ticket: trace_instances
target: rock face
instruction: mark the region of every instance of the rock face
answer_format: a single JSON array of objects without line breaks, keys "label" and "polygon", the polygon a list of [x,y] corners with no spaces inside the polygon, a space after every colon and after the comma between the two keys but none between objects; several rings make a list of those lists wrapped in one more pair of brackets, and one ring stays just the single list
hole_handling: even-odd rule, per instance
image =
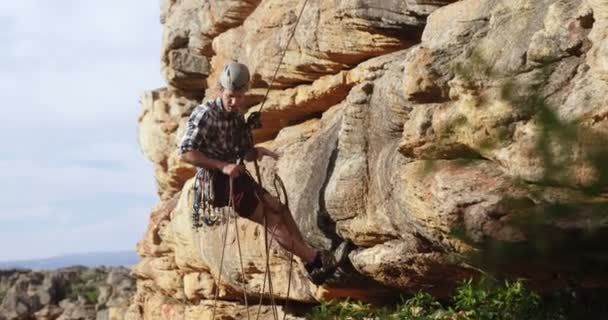
[{"label": "rock face", "polygon": [[43,320],[67,320],[82,319],[113,320],[124,319],[127,310],[135,291],[135,281],[129,274],[129,269],[122,267],[102,267],[98,268],[70,267],[49,271],[11,270],[0,271],[0,319],[5,320],[38,319]]},{"label": "rock face", "polygon": [[[319,288],[309,283],[298,259],[294,259],[289,298],[309,303],[336,296],[348,296],[371,300],[385,295],[422,289],[446,296],[460,280],[489,273],[499,277],[522,278],[541,291],[568,283],[606,286],[605,240],[608,235],[605,214],[608,204],[608,150],[605,143],[608,133],[608,53],[608,0],[362,1],[309,1],[262,112],[263,128],[253,132],[257,141],[281,154],[281,159],[261,161],[262,183],[271,187],[275,173],[284,181],[290,208],[307,241],[319,248],[331,248],[342,238],[357,245],[337,279]],[[168,87],[144,94],[139,125],[141,149],[155,165],[160,202],[151,214],[150,225],[137,249],[143,260],[132,271],[137,278],[137,295],[127,314],[131,319],[166,318],[194,319],[210,318],[217,288],[221,317],[238,319],[246,315],[243,292],[256,302],[264,285],[265,262],[263,228],[243,218],[194,232],[190,227],[192,167],[179,161],[176,148],[192,108],[203,99],[215,96],[218,72],[232,58],[250,65],[253,77],[246,104],[257,110],[298,16],[303,1],[163,1],[161,19],[165,29],[162,64]],[[275,299],[286,299],[291,257],[275,244],[269,258]],[[220,274],[221,250],[226,226],[227,252]],[[245,273],[243,279],[238,251],[240,241]],[[268,300],[264,300],[265,315],[271,317]],[[297,316],[290,307],[278,310]]]}]

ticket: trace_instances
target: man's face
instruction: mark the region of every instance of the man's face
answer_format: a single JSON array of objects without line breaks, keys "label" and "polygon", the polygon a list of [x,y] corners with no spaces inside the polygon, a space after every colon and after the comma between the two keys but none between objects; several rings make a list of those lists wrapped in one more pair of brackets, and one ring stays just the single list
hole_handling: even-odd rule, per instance
[{"label": "man's face", "polygon": [[227,89],[223,89],[221,97],[223,105],[225,110],[229,112],[240,112],[244,104],[245,98],[245,89],[235,90]]}]

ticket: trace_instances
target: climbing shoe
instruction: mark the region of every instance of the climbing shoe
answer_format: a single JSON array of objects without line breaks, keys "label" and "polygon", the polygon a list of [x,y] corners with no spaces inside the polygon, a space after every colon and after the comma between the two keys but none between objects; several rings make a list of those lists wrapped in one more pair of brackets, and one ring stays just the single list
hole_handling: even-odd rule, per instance
[{"label": "climbing shoe", "polygon": [[347,258],[352,246],[347,241],[343,241],[333,251],[325,250],[318,251],[315,259],[311,262],[306,264],[305,267],[309,275],[311,280],[314,284],[319,285],[323,283],[334,274],[339,265]]}]

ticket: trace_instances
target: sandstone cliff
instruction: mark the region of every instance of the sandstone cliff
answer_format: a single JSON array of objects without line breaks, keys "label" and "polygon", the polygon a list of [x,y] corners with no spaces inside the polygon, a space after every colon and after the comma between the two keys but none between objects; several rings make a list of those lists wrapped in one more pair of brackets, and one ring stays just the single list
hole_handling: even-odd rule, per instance
[{"label": "sandstone cliff", "polygon": [[[608,0],[417,0],[411,1],[309,0],[263,112],[263,128],[254,133],[258,141],[282,154],[279,161],[262,161],[263,182],[268,187],[275,172],[285,181],[291,211],[308,241],[318,247],[330,248],[340,238],[352,240],[357,246],[338,280],[319,288],[307,281],[301,264],[296,260],[290,295],[292,300],[310,303],[335,296],[348,296],[368,299],[421,289],[443,296],[460,280],[483,274],[521,278],[542,291],[571,282],[587,285],[606,285],[607,266],[605,258],[607,185],[608,85]],[[143,94],[139,122],[140,146],[154,165],[160,201],[151,214],[149,227],[137,249],[143,260],[132,270],[139,290],[128,314],[131,319],[209,319],[221,253],[222,227],[206,228],[195,234],[190,225],[189,194],[194,168],[179,161],[176,146],[191,110],[204,98],[214,97],[219,67],[233,58],[251,66],[254,86],[246,98],[253,111],[257,109],[297,17],[302,1],[254,0],[162,0],[161,19],[164,29],[160,66],[168,86]],[[245,318],[242,289],[256,299],[263,285],[264,255],[262,228],[241,218],[237,229],[230,227],[220,297],[220,311],[225,318]],[[286,298],[289,263],[288,254],[275,245],[270,260],[276,299]],[[235,229],[242,242],[247,280],[240,277]],[[266,301],[264,317],[272,317]]]}]

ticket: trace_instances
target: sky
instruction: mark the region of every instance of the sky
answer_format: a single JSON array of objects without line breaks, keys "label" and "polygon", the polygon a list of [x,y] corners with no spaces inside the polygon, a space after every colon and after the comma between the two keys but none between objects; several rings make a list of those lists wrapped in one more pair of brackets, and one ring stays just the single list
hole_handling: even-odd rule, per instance
[{"label": "sky", "polygon": [[143,92],[165,85],[160,75],[160,46],[159,0],[16,0],[0,2],[0,261],[49,257],[62,254],[100,251],[133,250],[145,231],[151,209],[158,202],[152,165],[141,153],[137,140],[137,118],[140,112],[139,97]]}]

